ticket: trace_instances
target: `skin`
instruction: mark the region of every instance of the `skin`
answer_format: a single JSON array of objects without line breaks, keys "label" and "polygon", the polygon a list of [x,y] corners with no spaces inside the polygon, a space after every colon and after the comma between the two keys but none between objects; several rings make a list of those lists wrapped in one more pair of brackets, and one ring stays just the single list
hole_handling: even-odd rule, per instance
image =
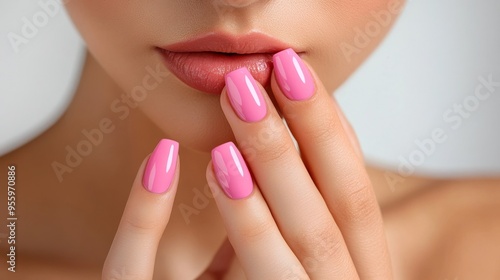
[{"label": "skin", "polygon": [[[341,42],[353,42],[356,27],[362,29],[373,20],[370,12],[386,10],[389,1],[293,1],[217,1],[227,9],[215,9],[211,1],[169,1],[155,2],[135,1],[70,1],[66,7],[87,44],[89,51],[74,100],[63,117],[49,130],[28,144],[0,159],[2,166],[15,163],[18,168],[18,191],[18,216],[24,220],[18,231],[18,279],[35,275],[41,279],[77,279],[124,274],[154,275],[158,279],[192,279],[203,273],[205,278],[225,274],[230,279],[274,268],[263,262],[257,269],[242,261],[251,257],[244,238],[227,229],[227,225],[236,223],[249,231],[253,225],[249,208],[265,213],[267,209],[293,210],[289,205],[299,202],[275,199],[264,202],[263,197],[273,197],[272,188],[285,187],[267,182],[256,186],[257,190],[247,202],[235,202],[222,195],[209,200],[205,207],[187,219],[179,209],[183,205],[193,206],[194,191],[215,191],[218,186],[210,173],[209,150],[226,141],[240,142],[273,119],[286,102],[277,85],[266,87],[267,105],[274,114],[252,129],[239,121],[229,105],[225,91],[219,96],[199,93],[170,75],[122,120],[121,114],[110,111],[110,104],[142,81],[147,66],[156,67],[162,60],[153,48],[176,42],[207,31],[218,29],[238,33],[256,29],[287,42],[292,42],[295,49],[305,51],[303,57],[316,76],[317,98],[297,106],[289,112],[307,116],[303,123],[294,123],[293,132],[304,145],[308,145],[305,135],[318,134],[322,123],[332,123],[331,130],[322,136],[335,142],[323,141],[324,146],[306,151],[306,163],[289,153],[282,160],[294,159],[293,169],[305,168],[336,187],[328,194],[319,195],[315,188],[326,189],[325,184],[309,185],[310,200],[302,211],[318,216],[334,216],[336,223],[324,222],[318,230],[333,225],[343,232],[344,238],[334,239],[341,245],[337,255],[326,261],[335,268],[322,264],[315,273],[300,262],[316,244],[308,242],[300,254],[300,241],[292,237],[292,228],[270,228],[272,235],[283,242],[265,242],[265,232],[243,232],[242,236],[261,242],[264,248],[288,248],[292,251],[276,250],[283,262],[314,279],[338,273],[349,278],[389,279],[391,273],[385,251],[390,251],[393,273],[396,279],[454,279],[497,278],[500,274],[494,263],[500,256],[491,244],[499,244],[499,199],[498,179],[438,180],[412,177],[406,178],[392,192],[384,176],[384,170],[364,168],[353,133],[330,95],[378,45],[390,27],[386,27],[356,54],[347,59],[339,46]],[[144,164],[137,168],[161,137],[174,139],[181,144],[178,177],[174,188],[163,195],[154,195],[143,189],[140,183]],[[54,161],[64,162],[66,145],[75,146],[82,138],[81,130],[94,128],[105,116],[113,121],[115,129],[81,164],[59,181],[51,166]],[[266,178],[283,178],[278,167],[263,172],[262,164],[272,150],[264,150],[258,159],[248,163],[260,183]],[[320,153],[336,154],[351,164],[334,163],[329,169],[322,163]],[[357,194],[353,181],[365,186],[359,199],[335,201],[335,197],[350,198],[349,192]],[[382,226],[375,197],[383,215],[388,247],[378,233]],[[292,218],[282,215],[266,215],[276,225]],[[344,171],[352,176],[330,176],[322,169]],[[139,236],[153,246],[132,246]],[[355,217],[358,222],[350,229],[346,217]],[[305,221],[301,228],[306,233],[314,226]],[[130,263],[131,271],[117,269],[124,263]],[[375,244],[367,254],[362,244]],[[138,222],[126,228],[131,216]],[[225,242],[228,234],[235,251]],[[290,145],[287,137],[276,138]],[[141,255],[148,255],[147,259],[136,259]],[[350,185],[346,178],[355,178]]]},{"label": "skin", "polygon": [[[339,46],[339,42],[353,42],[355,33],[353,27],[364,28],[367,22],[373,21],[369,12],[387,10],[389,1],[366,1],[362,3],[351,1],[295,1],[293,5],[285,1],[255,1],[243,9],[234,8],[235,3],[248,4],[254,1],[220,1],[214,6],[213,1],[182,1],[178,0],[146,4],[142,1],[130,1],[125,4],[119,1],[74,1],[68,3],[67,9],[87,44],[89,50],[92,54],[123,91],[128,92],[137,85],[141,85],[147,65],[154,68],[163,61],[155,47],[164,46],[191,38],[196,35],[216,30],[222,30],[235,34],[245,33],[253,29],[267,34],[290,44],[295,50],[305,52],[304,59],[310,63],[317,72],[329,92],[333,92],[359,65],[378,43],[388,28],[384,28],[376,38],[358,54],[350,56],[351,62],[347,60]],[[218,105],[218,96],[202,94],[190,88],[171,75],[154,90],[140,104],[139,109],[169,138],[175,139],[185,147],[200,151],[209,151],[215,146],[233,138],[231,131]],[[198,114],[187,114],[185,108],[189,108]],[[178,120],[182,120],[166,124],[165,120]],[[116,30],[124,31],[118,36]]]}]

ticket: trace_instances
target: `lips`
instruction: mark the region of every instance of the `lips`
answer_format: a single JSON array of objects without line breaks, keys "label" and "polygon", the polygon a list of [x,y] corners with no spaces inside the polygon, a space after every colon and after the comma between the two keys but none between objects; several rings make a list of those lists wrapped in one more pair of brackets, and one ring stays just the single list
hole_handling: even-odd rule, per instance
[{"label": "lips", "polygon": [[285,43],[265,35],[258,33],[251,33],[240,37],[236,37],[225,34],[213,33],[207,35],[186,41],[173,44],[158,49],[162,55],[168,69],[184,83],[193,88],[206,93],[220,94],[224,86],[224,78],[225,74],[242,67],[246,67],[257,81],[264,85],[268,85],[273,67],[272,64],[272,54],[291,47]]}]

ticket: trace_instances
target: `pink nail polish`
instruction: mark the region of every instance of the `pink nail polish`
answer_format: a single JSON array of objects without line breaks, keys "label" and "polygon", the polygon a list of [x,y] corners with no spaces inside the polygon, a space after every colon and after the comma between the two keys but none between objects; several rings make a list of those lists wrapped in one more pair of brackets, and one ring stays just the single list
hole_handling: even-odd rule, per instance
[{"label": "pink nail polish", "polygon": [[243,121],[250,122],[256,122],[262,120],[267,113],[265,101],[257,83],[246,68],[241,68],[226,74],[225,79],[227,90],[231,105],[237,114]]},{"label": "pink nail polish", "polygon": [[276,75],[276,79],[281,89],[288,99],[299,101],[308,99],[315,93],[315,85],[311,73],[300,57],[291,49],[287,49],[277,53],[273,57],[274,67]]},{"label": "pink nail polish", "polygon": [[241,199],[249,196],[253,190],[253,183],[251,175],[241,154],[233,142],[228,142],[217,147],[212,150],[212,164],[217,180],[229,198],[234,199]]},{"label": "pink nail polish", "polygon": [[148,161],[145,169],[142,182],[144,187],[149,191],[155,193],[162,193],[168,190],[173,180],[177,162],[179,144],[175,141],[167,139],[162,139],[155,148]]}]

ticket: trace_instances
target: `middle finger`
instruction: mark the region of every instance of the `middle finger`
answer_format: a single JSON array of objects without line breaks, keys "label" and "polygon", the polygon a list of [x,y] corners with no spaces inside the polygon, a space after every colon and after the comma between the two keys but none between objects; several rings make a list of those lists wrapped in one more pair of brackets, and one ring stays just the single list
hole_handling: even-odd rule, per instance
[{"label": "middle finger", "polygon": [[356,272],[345,243],[321,195],[314,184],[294,145],[289,133],[264,90],[252,77],[248,70],[241,68],[226,75],[226,87],[221,96],[221,106],[230,125],[244,157],[248,163],[283,236],[312,278],[316,276],[342,276],[351,275],[355,278]]}]

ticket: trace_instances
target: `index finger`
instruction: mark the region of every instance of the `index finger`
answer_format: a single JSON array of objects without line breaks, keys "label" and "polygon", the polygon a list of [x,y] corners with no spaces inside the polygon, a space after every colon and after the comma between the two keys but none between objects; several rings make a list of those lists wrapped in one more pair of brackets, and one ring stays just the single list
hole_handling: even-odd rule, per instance
[{"label": "index finger", "polygon": [[172,140],[162,139],[149,158],[148,163],[144,160],[135,179],[116,234],[105,262],[102,273],[102,279],[152,279],[154,269],[156,253],[160,239],[169,220],[176,191],[179,177],[178,158],[178,143]]}]

